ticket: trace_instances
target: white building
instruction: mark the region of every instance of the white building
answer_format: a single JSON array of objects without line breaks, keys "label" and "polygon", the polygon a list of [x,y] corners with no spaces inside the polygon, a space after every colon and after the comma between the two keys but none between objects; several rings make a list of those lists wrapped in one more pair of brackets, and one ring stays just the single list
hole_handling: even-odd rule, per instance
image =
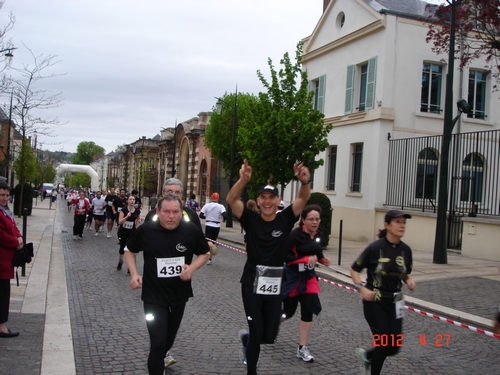
[{"label": "white building", "polygon": [[[319,155],[325,162],[314,174],[313,190],[325,193],[330,198],[333,208],[332,235],[338,237],[339,220],[343,220],[343,238],[370,242],[382,226],[384,213],[389,209],[399,207],[412,212],[411,230],[406,231],[405,241],[414,247],[431,250],[434,244],[436,215],[433,208],[436,204],[440,137],[443,131],[445,88],[448,56],[434,54],[426,40],[428,26],[421,21],[431,14],[435,6],[416,0],[331,0],[311,35],[304,40],[303,66],[316,93],[315,106],[325,114],[325,123],[334,124],[328,138],[330,147]],[[451,177],[455,187],[453,210],[476,210],[477,218],[465,216],[459,224],[458,241],[464,255],[470,255],[471,247],[483,243],[485,254],[475,249],[474,257],[500,260],[500,252],[493,254],[485,248],[500,242],[498,183],[498,148],[492,151],[478,150],[472,143],[452,152],[457,162],[453,167],[458,177]],[[454,77],[454,102],[461,98],[467,99],[474,108],[470,116],[464,114],[455,126],[454,133],[493,131],[480,141],[488,147],[498,142],[500,111],[500,96],[492,90],[494,83],[484,69],[485,61],[476,61],[462,71],[456,67]],[[399,151],[396,140],[420,138],[409,143],[415,149]],[[482,180],[487,174],[497,188],[490,189]],[[399,192],[405,192],[405,199],[394,197]],[[390,156],[390,149],[398,152]]]}]

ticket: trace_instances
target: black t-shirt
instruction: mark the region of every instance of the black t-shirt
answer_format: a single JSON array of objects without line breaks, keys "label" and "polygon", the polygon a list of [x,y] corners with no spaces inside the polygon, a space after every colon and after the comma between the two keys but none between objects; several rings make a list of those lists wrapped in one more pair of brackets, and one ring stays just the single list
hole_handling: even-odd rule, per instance
[{"label": "black t-shirt", "polygon": [[252,286],[255,278],[257,265],[264,265],[274,267],[278,267],[283,266],[287,250],[286,245],[289,238],[289,234],[298,218],[294,215],[291,204],[284,210],[278,213],[273,221],[266,221],[262,219],[261,215],[247,208],[245,208],[241,216],[240,221],[246,233],[247,247],[247,259],[240,282],[245,285]]},{"label": "black t-shirt", "polygon": [[113,205],[115,208],[116,214],[119,214],[120,211],[127,206],[127,197],[124,197],[123,199],[118,196],[117,196],[115,200],[114,198]]},{"label": "black t-shirt", "polygon": [[111,214],[112,213],[113,213],[112,207],[114,200],[118,198],[119,197],[115,194],[116,195],[107,194],[105,198],[105,202],[106,212]]},{"label": "black t-shirt", "polygon": [[320,231],[316,233],[313,239],[310,236],[310,235],[303,230],[303,226],[295,228],[291,231],[287,245],[287,252],[285,260],[287,264],[298,260],[306,256],[316,256],[319,260],[324,258],[321,245],[321,236]]},{"label": "black t-shirt", "polygon": [[[194,211],[190,209],[183,209],[183,212],[185,221],[189,221],[195,224],[199,229],[203,234],[203,228],[202,230],[201,222],[195,211]],[[156,221],[157,219],[155,218],[156,212],[156,208],[154,208],[150,210],[146,216],[144,221],[147,222],[152,221]]]},{"label": "black t-shirt", "polygon": [[[130,235],[126,247],[132,252],[137,253],[143,250],[144,262],[142,296],[142,300],[148,302],[164,306],[169,306],[186,302],[193,294],[191,281],[184,281],[179,278],[180,270],[179,266],[170,266],[158,259],[172,259],[184,257],[184,264],[191,264],[194,255],[200,255],[209,253],[209,247],[201,231],[196,230],[194,224],[181,220],[179,226],[173,230],[168,230],[162,227],[159,221],[151,221],[140,226]],[[165,276],[174,275],[171,277],[158,277],[158,274]]]},{"label": "black t-shirt", "polygon": [[351,266],[354,271],[361,272],[365,267],[367,270],[367,278],[366,287],[376,292],[375,301],[393,301],[393,294],[400,291],[402,286],[402,279],[406,274],[410,274],[412,270],[412,252],[409,246],[401,241],[397,244],[392,244],[384,237],[372,243],[362,252]]},{"label": "black t-shirt", "polygon": [[[136,229],[135,222],[140,215],[140,210],[136,209],[135,209],[133,213],[131,213],[131,216],[127,218],[125,222],[124,223],[120,225],[120,227],[118,231],[118,236],[121,237],[121,233],[127,232],[131,232],[132,230]],[[124,207],[121,212],[123,213],[124,217],[126,217],[128,213],[129,212],[128,207]]]},{"label": "black t-shirt", "polygon": [[134,206],[137,210],[137,208],[140,209],[142,205],[142,202],[140,197],[139,199],[138,195],[136,198],[135,196],[135,202]]}]

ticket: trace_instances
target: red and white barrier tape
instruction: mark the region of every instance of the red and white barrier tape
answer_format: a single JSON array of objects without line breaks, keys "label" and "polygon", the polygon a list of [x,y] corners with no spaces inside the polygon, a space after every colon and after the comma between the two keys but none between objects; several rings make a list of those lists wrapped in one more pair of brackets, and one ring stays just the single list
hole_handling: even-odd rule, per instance
[{"label": "red and white barrier tape", "polygon": [[[495,338],[500,339],[500,335],[478,328],[456,321],[433,314],[424,311],[416,308],[405,305],[405,309],[423,315],[457,326],[491,337]],[[336,286],[350,291],[356,292],[358,291],[354,288],[320,277],[318,279],[326,283],[331,284]],[[207,240],[241,253],[246,254],[246,251],[228,245],[220,242],[211,240],[212,239],[207,238]]]}]

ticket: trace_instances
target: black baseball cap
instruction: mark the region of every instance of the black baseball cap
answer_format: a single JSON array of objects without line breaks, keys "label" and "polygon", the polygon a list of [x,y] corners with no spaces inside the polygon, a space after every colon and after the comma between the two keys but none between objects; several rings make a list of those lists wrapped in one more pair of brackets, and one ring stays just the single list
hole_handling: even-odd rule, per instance
[{"label": "black baseball cap", "polygon": [[384,221],[389,223],[391,220],[400,217],[405,217],[406,219],[410,219],[411,217],[411,215],[410,214],[406,214],[402,211],[398,210],[391,210],[386,213]]},{"label": "black baseball cap", "polygon": [[258,196],[259,195],[264,192],[269,192],[277,196],[279,196],[279,193],[277,188],[273,186],[269,185],[267,185],[263,187],[259,190]]}]

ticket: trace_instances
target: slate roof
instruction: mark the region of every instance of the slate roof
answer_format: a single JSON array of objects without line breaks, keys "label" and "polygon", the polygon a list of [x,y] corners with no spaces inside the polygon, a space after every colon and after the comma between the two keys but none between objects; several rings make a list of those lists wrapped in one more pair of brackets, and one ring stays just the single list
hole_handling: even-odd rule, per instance
[{"label": "slate roof", "polygon": [[375,10],[380,13],[393,14],[411,18],[427,18],[433,15],[438,5],[426,3],[425,1],[417,0],[364,0],[367,4]]}]

